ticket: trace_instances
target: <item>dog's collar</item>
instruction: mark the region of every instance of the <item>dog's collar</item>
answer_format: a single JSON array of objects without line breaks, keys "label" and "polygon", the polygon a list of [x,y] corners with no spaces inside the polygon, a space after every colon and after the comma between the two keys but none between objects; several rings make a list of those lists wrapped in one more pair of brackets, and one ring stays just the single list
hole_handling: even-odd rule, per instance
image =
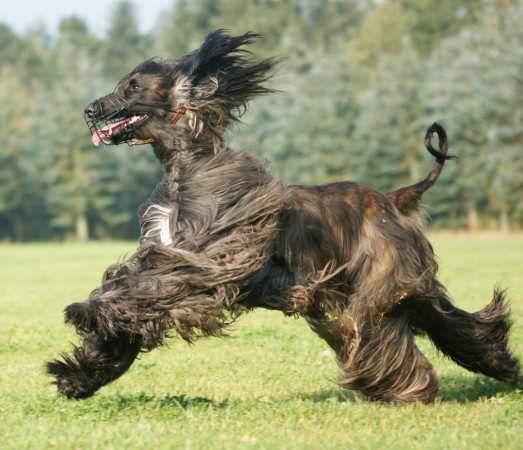
[{"label": "dog's collar", "polygon": [[170,121],[172,125],[176,124],[180,119],[186,112],[187,110],[196,111],[200,109],[196,106],[189,104],[182,104],[178,109],[173,117]]},{"label": "dog's collar", "polygon": [[[170,124],[175,125],[187,111],[188,110],[198,110],[199,108],[195,106],[188,104],[182,104],[177,110],[175,114],[170,121]],[[135,146],[148,144],[154,142],[154,139],[150,138],[145,140],[133,142],[129,145]]]},{"label": "dog's collar", "polygon": [[175,125],[186,112],[187,111],[187,107],[184,105],[183,105],[179,107],[176,113],[169,122],[173,125]]}]

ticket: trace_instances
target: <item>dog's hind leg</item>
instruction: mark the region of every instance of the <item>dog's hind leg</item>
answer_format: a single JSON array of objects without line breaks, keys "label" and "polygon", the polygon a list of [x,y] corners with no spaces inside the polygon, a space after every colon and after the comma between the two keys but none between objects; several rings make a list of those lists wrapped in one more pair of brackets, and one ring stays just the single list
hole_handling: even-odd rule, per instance
[{"label": "dog's hind leg", "polygon": [[472,314],[455,307],[445,295],[423,298],[416,298],[408,300],[405,304],[409,313],[409,320],[415,328],[427,334],[441,352],[458,364],[468,370],[480,373],[514,385],[518,383],[519,376],[517,360],[511,355],[508,349],[508,335],[510,327],[509,316],[503,292],[495,291],[492,301],[482,310]]},{"label": "dog's hind leg", "polygon": [[366,323],[359,327],[348,314],[344,314],[329,323],[309,320],[309,324],[314,331],[324,338],[334,351],[344,376],[338,383],[342,387],[354,390],[371,400],[394,403],[419,401],[425,403],[433,402],[438,389],[438,384],[436,374],[431,365],[417,347],[408,320],[407,313],[402,307],[392,313],[383,316],[379,324],[372,326]]},{"label": "dog's hind leg", "polygon": [[69,398],[86,398],[91,396],[101,387],[115,380],[128,370],[136,358],[141,348],[141,340],[127,336],[122,336],[111,339],[104,339],[97,335],[86,336],[80,347],[75,347],[71,355],[63,355],[63,361],[55,360],[47,363],[47,372],[56,378],[55,383],[60,393]]}]

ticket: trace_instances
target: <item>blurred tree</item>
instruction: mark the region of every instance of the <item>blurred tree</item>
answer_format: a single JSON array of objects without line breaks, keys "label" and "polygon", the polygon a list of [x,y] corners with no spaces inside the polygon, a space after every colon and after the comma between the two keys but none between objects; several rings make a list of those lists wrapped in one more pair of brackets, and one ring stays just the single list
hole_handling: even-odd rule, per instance
[{"label": "blurred tree", "polygon": [[33,78],[41,78],[44,69],[46,53],[48,50],[48,37],[43,29],[30,33],[24,38],[18,36],[7,26],[0,23],[0,60],[2,69],[9,69],[17,72],[18,77],[26,83],[31,83]]},{"label": "blurred tree", "polygon": [[62,19],[59,24],[58,29],[60,36],[67,36],[68,44],[74,48],[82,48],[86,53],[93,54],[100,48],[101,42],[94,35],[89,32],[87,25],[84,20],[75,16],[69,16]]},{"label": "blurred tree", "polygon": [[364,65],[375,65],[379,57],[385,54],[391,56],[397,56],[400,52],[402,48],[402,42],[407,33],[408,13],[403,5],[401,0],[392,0],[392,1],[381,3],[365,17],[359,29],[359,33],[354,38],[355,45],[358,50],[358,62]]},{"label": "blurred tree", "polygon": [[523,223],[523,31],[521,24],[523,17],[523,1],[509,2],[488,0],[480,28],[489,30],[490,45],[479,51],[482,59],[488,62],[489,70],[484,74],[491,89],[487,96],[492,113],[493,118],[490,122],[487,137],[490,147],[489,152],[492,167],[490,184],[488,189],[489,211],[498,215],[498,226],[503,231],[508,231],[510,224],[520,227]]},{"label": "blurred tree", "polygon": [[369,9],[370,3],[357,0],[315,0],[317,1],[299,2],[303,6],[305,19],[306,38],[309,45],[314,48],[316,47],[327,48],[341,41],[345,41],[358,35],[360,31],[359,27],[364,16],[364,12]]},{"label": "blurred tree", "polygon": [[502,9],[495,1],[488,1],[477,26],[463,31],[446,41],[435,51],[429,63],[424,89],[424,99],[425,115],[438,116],[450,125],[454,151],[460,158],[453,181],[458,189],[452,207],[454,211],[466,211],[469,229],[478,229],[482,215],[497,212],[500,222],[506,228],[509,215],[515,216],[521,201],[522,182],[521,173],[521,148],[523,136],[523,114],[521,65],[523,60],[522,46],[523,36],[518,25],[523,18],[521,0],[518,8]]},{"label": "blurred tree", "polygon": [[400,53],[397,58],[382,56],[377,64],[376,78],[369,89],[362,95],[360,110],[353,137],[357,153],[355,161],[357,167],[356,179],[381,191],[388,191],[419,180],[425,175],[420,172],[419,164],[423,150],[423,134],[429,124],[420,122],[420,91],[423,74],[423,66],[409,40],[405,39]]},{"label": "blurred tree", "polygon": [[160,46],[162,50],[170,58],[174,58],[182,55],[198,47],[206,36],[212,29],[210,25],[211,20],[218,14],[218,9],[222,0],[174,0],[170,12],[166,13],[160,22]]},{"label": "blurred tree", "polygon": [[140,33],[135,14],[135,10],[133,4],[126,0],[121,0],[115,5],[114,10],[111,15],[111,20],[109,29],[100,50],[103,72],[107,79],[115,82],[140,63],[149,58],[156,56],[152,51],[154,44],[153,38],[149,35]]},{"label": "blurred tree", "polygon": [[523,0],[467,0],[434,2],[403,0],[338,0],[302,1],[176,0],[152,35],[139,33],[132,3],[122,0],[111,12],[109,32],[102,39],[91,34],[83,21],[75,17],[64,18],[55,37],[39,25],[20,36],[0,23],[0,102],[0,139],[0,237],[19,240],[70,237],[137,237],[136,210],[159,178],[159,169],[148,147],[128,148],[123,146],[106,151],[93,149],[81,115],[84,104],[112,90],[116,82],[136,64],[157,54],[172,58],[198,47],[210,30],[227,27],[234,34],[251,30],[265,34],[264,40],[251,48],[255,59],[278,55],[285,56],[273,85],[284,92],[255,101],[244,119],[250,126],[236,130],[228,137],[232,144],[268,157],[276,170],[289,182],[319,183],[351,177],[385,191],[423,177],[433,160],[424,150],[421,141],[426,127],[438,119],[449,129],[451,150],[461,158],[447,165],[438,185],[424,197],[439,225],[476,227],[496,224],[501,228],[523,225]]},{"label": "blurred tree", "polygon": [[298,42],[312,49],[321,47],[324,51],[331,46],[346,41],[357,33],[359,23],[363,15],[364,8],[368,8],[368,2],[357,0],[324,0],[312,2],[305,2],[301,0],[289,0],[285,2],[274,0],[258,0],[254,2],[247,2],[243,0],[179,0],[173,3],[171,13],[163,19],[161,39],[164,48],[171,57],[182,55],[198,47],[208,33],[215,29],[223,28],[234,34],[240,34],[250,31],[262,34],[264,46],[251,49],[258,58],[264,58],[278,54],[281,46],[285,45],[287,50],[292,49],[291,43]]},{"label": "blurred tree", "polygon": [[355,38],[361,62],[366,65],[374,65],[382,54],[397,55],[401,51],[403,39],[408,36],[414,47],[422,57],[428,57],[433,49],[437,47],[442,40],[454,34],[476,22],[483,0],[441,0],[436,4],[431,0],[391,0],[378,3],[365,17]]},{"label": "blurred tree", "polygon": [[50,225],[62,233],[69,235],[73,234],[81,241],[89,239],[89,214],[103,203],[109,202],[107,193],[112,188],[107,155],[96,155],[92,152],[82,114],[83,105],[108,89],[101,74],[101,68],[89,54],[89,47],[79,46],[84,41],[92,41],[84,24],[80,20],[67,20],[60,25],[60,34],[51,55],[55,69],[53,82],[50,89],[37,96],[35,102],[37,110],[33,117],[33,130],[39,138],[38,145],[41,156],[38,160],[38,168],[42,170],[42,177],[44,182],[46,203],[52,216]]},{"label": "blurred tree", "polygon": [[392,0],[393,2],[398,1],[402,4],[403,9],[407,12],[407,31],[414,45],[421,55],[429,55],[432,50],[445,38],[457,33],[469,25],[476,23],[484,0],[439,0],[436,5],[433,0]]},{"label": "blurred tree", "polygon": [[342,52],[336,65],[329,65],[330,57],[319,51],[307,55],[307,59],[295,58],[286,62],[285,66],[291,65],[301,67],[302,71],[289,70],[286,76],[277,77],[276,87],[281,89],[282,93],[256,101],[252,107],[252,113],[246,117],[247,128],[238,130],[232,141],[235,146],[248,149],[268,158],[276,172],[280,174],[285,181],[295,183],[321,183],[339,180],[347,176],[353,164],[349,139],[356,115],[357,107],[355,95],[351,88],[352,81],[360,75],[357,70],[347,72],[348,61],[342,61]]},{"label": "blurred tree", "polygon": [[46,237],[46,233],[37,233],[46,217],[40,179],[36,170],[34,162],[38,157],[36,149],[31,146],[31,125],[30,120],[32,107],[30,94],[28,95],[25,84],[19,77],[19,72],[8,66],[0,69],[2,81],[0,85],[0,102],[3,106],[0,110],[0,139],[2,143],[0,155],[0,239],[7,238],[17,241]]}]

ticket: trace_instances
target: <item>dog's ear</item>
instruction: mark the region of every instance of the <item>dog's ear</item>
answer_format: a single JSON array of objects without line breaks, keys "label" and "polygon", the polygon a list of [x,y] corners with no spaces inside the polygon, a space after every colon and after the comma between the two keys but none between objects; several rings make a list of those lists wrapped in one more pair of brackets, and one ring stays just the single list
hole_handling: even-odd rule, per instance
[{"label": "dog's ear", "polygon": [[199,77],[204,77],[219,70],[227,70],[228,66],[233,66],[246,50],[239,50],[239,47],[250,44],[260,36],[253,33],[248,33],[236,37],[227,35],[223,30],[216,30],[208,35],[202,45],[196,50],[188,54],[180,65],[179,68],[185,75],[192,78],[196,81]]},{"label": "dog's ear", "polygon": [[248,56],[248,52],[240,47],[250,44],[260,36],[251,32],[238,36],[229,36],[222,30],[218,30],[209,34],[199,49],[180,59],[177,69],[178,76],[182,75],[185,82],[190,84],[190,100],[199,106],[206,103],[213,102],[215,107],[219,104],[224,113],[228,115],[233,109],[241,109],[251,98],[275,91],[263,85],[270,79],[270,72],[276,63],[276,59],[270,59],[257,63],[253,63]]}]

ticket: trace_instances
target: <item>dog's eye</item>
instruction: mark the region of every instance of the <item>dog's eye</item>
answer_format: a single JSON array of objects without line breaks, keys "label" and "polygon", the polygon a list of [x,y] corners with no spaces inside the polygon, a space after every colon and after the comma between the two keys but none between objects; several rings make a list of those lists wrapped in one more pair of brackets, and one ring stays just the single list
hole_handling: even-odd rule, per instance
[{"label": "dog's eye", "polygon": [[140,90],[141,88],[137,81],[135,79],[131,79],[130,82],[130,90],[135,92]]}]

